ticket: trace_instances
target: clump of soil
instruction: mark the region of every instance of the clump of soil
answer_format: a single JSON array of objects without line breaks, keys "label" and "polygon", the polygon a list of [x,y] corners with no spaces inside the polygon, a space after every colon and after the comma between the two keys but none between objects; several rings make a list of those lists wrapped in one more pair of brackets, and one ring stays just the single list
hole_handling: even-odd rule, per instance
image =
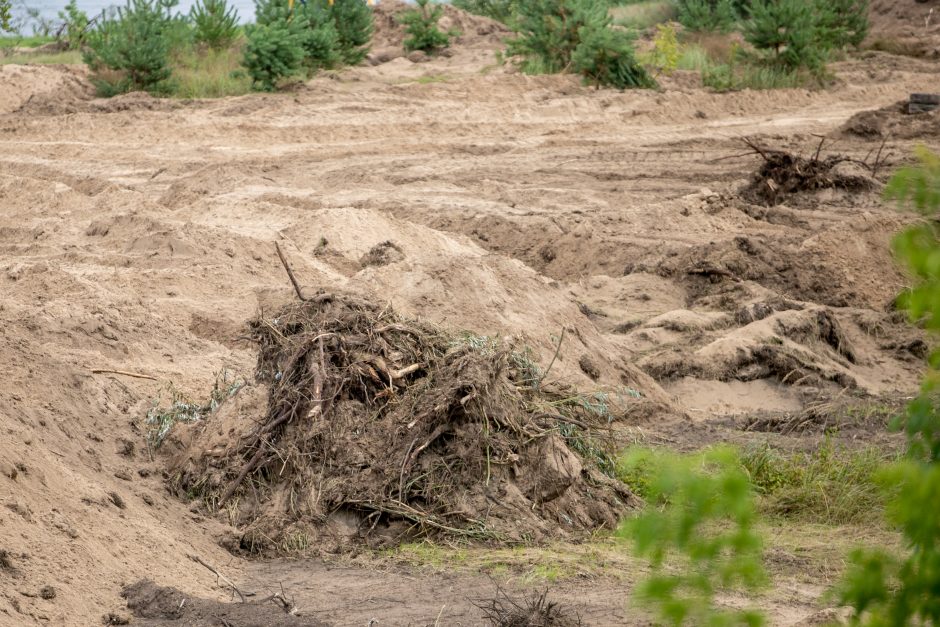
[{"label": "clump of soil", "polygon": [[603,405],[567,392],[552,393],[540,388],[541,374],[526,356],[497,341],[475,336],[456,336],[398,315],[388,307],[348,296],[323,294],[251,322],[251,335],[259,347],[257,378],[267,389],[267,409],[219,411],[187,435],[191,440],[174,464],[180,492],[199,495],[214,508],[223,510],[240,529],[239,548],[257,552],[291,551],[312,546],[336,548],[361,541],[381,545],[420,535],[440,534],[501,542],[537,541],[615,526],[623,511],[638,501],[622,484],[602,474],[598,465],[610,461],[591,435],[595,424],[608,420]]},{"label": "clump of soil", "polygon": [[404,253],[400,247],[395,243],[387,240],[372,247],[360,260],[360,265],[364,267],[369,266],[383,266],[402,261],[405,257]]},{"label": "clump of soil", "polygon": [[[273,597],[252,602],[225,603],[189,596],[174,588],[159,586],[147,579],[125,587],[122,594],[135,618],[132,624],[153,627],[168,625],[183,625],[194,627],[225,625],[262,625],[274,627],[325,627],[329,624],[313,618],[286,612],[283,604]],[[129,624],[121,618],[109,624]]]},{"label": "clump of soil", "polygon": [[940,110],[915,113],[909,113],[909,100],[903,100],[876,110],[862,111],[852,116],[841,128],[841,135],[875,139],[887,138],[898,139],[915,139],[940,138]]},{"label": "clump of soil", "polygon": [[[807,158],[781,150],[762,148],[749,142],[752,149],[762,157],[763,163],[749,183],[742,191],[742,195],[746,200],[768,206],[774,206],[790,196],[806,192],[811,192],[827,189],[841,189],[854,192],[871,190],[877,187],[877,182],[866,173],[867,165],[841,155],[832,155],[822,158],[818,151],[813,157]],[[858,167],[851,169],[843,168],[844,164],[851,164]]]}]

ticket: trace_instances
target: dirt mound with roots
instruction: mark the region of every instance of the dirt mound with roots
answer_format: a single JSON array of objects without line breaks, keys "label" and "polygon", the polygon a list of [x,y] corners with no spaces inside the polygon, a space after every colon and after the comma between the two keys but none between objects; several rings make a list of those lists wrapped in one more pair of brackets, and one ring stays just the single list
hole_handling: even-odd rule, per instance
[{"label": "dirt mound with roots", "polygon": [[222,512],[240,529],[239,548],[254,552],[290,551],[360,542],[382,545],[421,535],[446,535],[505,542],[537,541],[615,526],[625,510],[637,501],[623,485],[600,472],[610,460],[593,434],[609,420],[605,399],[539,389],[544,375],[524,354],[498,341],[477,336],[455,336],[428,325],[398,316],[389,307],[350,297],[325,294],[252,321],[251,335],[260,348],[256,374],[261,385],[245,391],[186,435],[185,448],[172,465],[179,492],[198,496],[214,511]]}]

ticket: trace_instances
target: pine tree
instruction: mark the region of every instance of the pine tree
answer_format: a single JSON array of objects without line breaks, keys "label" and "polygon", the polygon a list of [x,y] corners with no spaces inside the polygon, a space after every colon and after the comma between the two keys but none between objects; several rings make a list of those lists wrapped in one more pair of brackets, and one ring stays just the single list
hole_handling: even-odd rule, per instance
[{"label": "pine tree", "polygon": [[679,0],[678,7],[678,21],[690,30],[696,31],[719,32],[730,32],[734,27],[738,16],[738,12],[732,0]]},{"label": "pine tree", "polygon": [[631,37],[625,31],[612,29],[606,3],[599,3],[592,0],[531,0],[519,5],[514,24],[518,36],[508,42],[507,54],[522,57],[522,70],[531,73],[554,73],[571,70],[581,74],[590,84],[611,86],[622,89],[628,87],[652,87],[655,83],[636,61]]},{"label": "pine tree", "polygon": [[408,36],[403,43],[405,49],[410,51],[419,50],[430,53],[447,47],[450,43],[450,38],[454,33],[441,31],[438,27],[438,22],[443,13],[443,7],[428,0],[416,0],[417,9],[406,11],[398,16],[398,21],[405,26]]},{"label": "pine tree", "polygon": [[510,22],[516,11],[516,7],[526,0],[452,0],[453,6],[473,14],[485,16],[506,24]]},{"label": "pine tree", "polygon": [[[331,4],[326,0],[319,0],[320,4],[326,3],[329,8],[329,13],[332,18],[338,37],[339,53],[343,63],[350,65],[356,65],[362,62],[368,53],[374,27],[372,9],[362,0],[333,0]],[[308,4],[316,4],[315,0],[309,0]]]},{"label": "pine tree", "polygon": [[118,72],[121,77],[118,81],[107,80],[100,77],[93,77],[100,91],[107,95],[132,90],[160,91],[171,74],[168,57],[169,51],[166,32],[170,18],[160,0],[127,0],[127,5],[118,9],[115,16],[105,18],[96,30],[88,34],[86,50],[82,56],[94,73],[106,69]]},{"label": "pine tree", "polygon": [[817,36],[821,46],[828,50],[839,50],[851,46],[858,47],[868,34],[869,26],[868,14],[869,8],[869,0],[816,0]]},{"label": "pine tree", "polygon": [[229,47],[238,35],[238,16],[237,11],[234,7],[227,4],[226,0],[197,0],[190,12],[190,19],[195,29],[195,41],[206,44],[210,49],[219,50]]},{"label": "pine tree", "polygon": [[296,74],[299,70],[304,57],[304,50],[302,44],[302,29],[292,25],[285,19],[256,24],[248,28],[246,32],[248,41],[245,47],[243,63],[252,79],[254,88],[266,91],[275,91],[279,79]]},{"label": "pine tree", "polygon": [[799,0],[754,0],[751,6],[751,19],[744,23],[744,36],[746,40],[765,55],[768,62],[787,71],[793,71],[803,67],[817,72],[823,68],[825,59],[824,50],[820,45],[814,4]]}]

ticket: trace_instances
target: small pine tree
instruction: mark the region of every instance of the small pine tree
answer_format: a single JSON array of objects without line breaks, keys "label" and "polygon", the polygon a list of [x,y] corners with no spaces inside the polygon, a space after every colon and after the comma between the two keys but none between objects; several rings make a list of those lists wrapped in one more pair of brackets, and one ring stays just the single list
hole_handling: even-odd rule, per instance
[{"label": "small pine tree", "polygon": [[304,57],[304,50],[302,44],[302,29],[291,25],[286,19],[252,26],[246,29],[247,41],[244,52],[243,64],[247,70],[254,88],[263,91],[274,91],[282,78],[294,75],[299,71]]},{"label": "small pine tree", "polygon": [[195,30],[194,38],[196,42],[204,44],[214,50],[220,50],[230,46],[238,36],[238,11],[224,0],[197,0],[190,12],[190,18]]},{"label": "small pine tree", "polygon": [[821,47],[827,50],[839,50],[850,46],[858,47],[868,34],[869,28],[869,0],[816,0],[817,36]]},{"label": "small pine tree", "polygon": [[738,14],[733,0],[679,0],[678,7],[678,21],[688,29],[694,31],[717,32],[729,32],[734,29]]},{"label": "small pine tree", "polygon": [[70,0],[63,11],[60,11],[58,15],[60,20],[64,22],[68,48],[74,50],[80,49],[86,37],[86,31],[89,25],[89,19],[86,13],[79,9],[76,0]]},{"label": "small pine tree", "polygon": [[656,84],[636,61],[631,36],[624,31],[610,29],[611,22],[606,3],[599,3],[592,0],[531,0],[518,6],[514,27],[518,36],[508,41],[508,55],[522,57],[521,69],[529,73],[556,73],[569,70],[579,73],[589,82],[598,86],[605,85],[622,89],[628,87],[650,87]]},{"label": "small pine tree", "polygon": [[573,70],[581,74],[588,83],[597,87],[606,86],[622,89],[639,87],[644,88],[654,87],[655,83],[643,67],[638,64],[635,57],[632,37],[627,32],[604,28],[586,28],[581,31],[581,40],[572,55],[571,64]]},{"label": "small pine tree", "polygon": [[98,73],[105,69],[115,72],[121,77],[116,81],[98,76],[92,78],[101,93],[108,95],[132,90],[161,91],[171,74],[168,57],[169,49],[165,33],[169,18],[160,0],[127,0],[127,4],[117,10],[116,14],[104,18],[96,29],[88,34],[83,58],[93,72]]},{"label": "small pine tree", "polygon": [[322,3],[327,3],[338,37],[338,44],[339,54],[343,63],[350,65],[356,65],[362,62],[367,55],[374,28],[372,9],[362,0],[318,0]]},{"label": "small pine tree", "polygon": [[517,5],[521,5],[524,0],[452,0],[453,6],[473,14],[485,16],[505,24],[510,22],[515,13]]},{"label": "small pine tree", "polygon": [[334,67],[342,62],[340,51],[339,35],[337,31],[328,5],[324,2],[295,3],[292,10],[286,0],[256,0],[256,24],[261,25],[270,25],[277,24],[282,29],[286,28],[295,36],[302,49],[302,64],[310,70]]},{"label": "small pine tree", "polygon": [[301,33],[301,42],[304,52],[304,64],[311,70],[335,67],[343,62],[339,35],[334,22],[328,11],[324,8],[313,4],[309,4],[296,14],[294,19],[305,26]]},{"label": "small pine tree", "polygon": [[405,25],[408,36],[403,43],[405,49],[410,51],[419,50],[429,53],[448,47],[453,32],[443,32],[438,27],[438,22],[443,13],[443,7],[428,0],[416,0],[417,9],[406,11],[399,15],[397,19],[401,24]]},{"label": "small pine tree", "polygon": [[802,0],[755,0],[751,5],[751,19],[744,23],[744,38],[765,56],[767,62],[787,71],[792,71],[802,68],[818,71],[824,67],[824,50],[819,44],[815,6]]}]

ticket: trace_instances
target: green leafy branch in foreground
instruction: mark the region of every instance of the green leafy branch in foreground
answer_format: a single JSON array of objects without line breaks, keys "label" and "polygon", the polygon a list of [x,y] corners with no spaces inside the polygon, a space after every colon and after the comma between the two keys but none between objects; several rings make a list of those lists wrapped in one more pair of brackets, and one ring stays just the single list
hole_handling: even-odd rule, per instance
[{"label": "green leafy branch in foreground", "polygon": [[[903,461],[888,466],[878,475],[882,486],[893,494],[887,505],[888,520],[900,529],[908,546],[907,554],[895,555],[881,549],[858,549],[851,555],[849,570],[839,592],[842,602],[855,608],[854,623],[875,626],[940,625],[940,471],[940,355],[935,350],[920,394],[894,426],[908,436],[908,454]],[[935,219],[940,207],[940,157],[923,148],[918,151],[919,164],[901,169],[892,179],[886,189],[886,197],[922,214],[927,220],[907,229],[896,238],[894,244],[896,253],[918,280],[918,284],[899,299],[899,305],[908,310],[912,320],[920,321],[935,334],[940,328],[940,230]]]},{"label": "green leafy branch in foreground", "polygon": [[620,531],[622,536],[632,539],[637,554],[648,559],[653,573],[638,585],[635,595],[640,603],[656,611],[662,623],[679,626],[684,624],[718,626],[744,625],[757,626],[765,622],[758,611],[719,608],[714,602],[718,590],[738,588],[753,590],[765,583],[767,579],[762,563],[762,541],[755,529],[757,514],[750,481],[734,448],[722,447],[688,456],[647,449],[629,451],[621,465],[621,476],[632,484],[631,477],[639,479],[638,489],[647,499],[648,507],[635,518],[625,521]]}]

